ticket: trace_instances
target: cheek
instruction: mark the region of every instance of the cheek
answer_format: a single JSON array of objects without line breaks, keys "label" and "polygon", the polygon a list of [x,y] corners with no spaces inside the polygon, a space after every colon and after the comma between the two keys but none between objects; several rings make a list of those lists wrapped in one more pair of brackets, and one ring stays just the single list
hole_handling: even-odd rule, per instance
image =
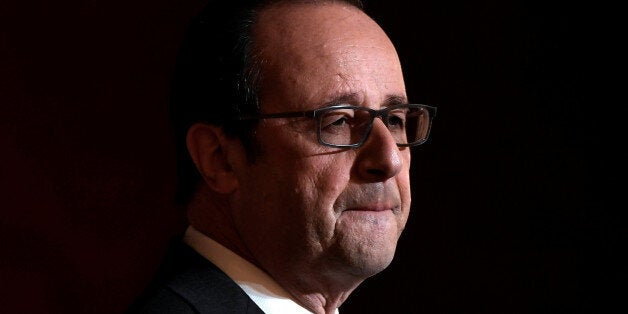
[{"label": "cheek", "polygon": [[265,141],[261,143],[264,148],[258,164],[258,169],[266,174],[267,181],[259,182],[263,185],[275,184],[283,191],[275,197],[283,197],[283,202],[292,207],[293,214],[303,215],[302,219],[310,220],[310,224],[321,225],[334,218],[334,204],[339,195],[345,190],[350,179],[350,172],[355,155],[354,151],[331,151],[317,142],[315,132],[299,132],[288,126],[282,125],[267,125],[267,127],[259,130],[258,134],[260,139],[274,139],[270,141]]},{"label": "cheek", "polygon": [[409,149],[410,148],[407,148],[401,151],[401,158],[403,162],[403,167],[400,171],[399,175],[401,176],[405,176],[406,181],[407,180],[409,176],[411,164],[411,155]]},{"label": "cheek", "polygon": [[404,165],[403,169],[401,169],[399,173],[396,177],[395,179],[397,183],[400,190],[403,189],[409,189],[410,187],[410,175],[409,166],[405,166],[409,163],[406,163],[406,165]]},{"label": "cheek", "polygon": [[403,169],[401,170],[396,179],[397,184],[401,198],[402,206],[405,210],[404,210],[406,218],[410,209],[411,197],[410,170],[409,172],[410,164],[410,155],[408,152],[404,158],[405,161]]},{"label": "cheek", "polygon": [[335,202],[338,197],[346,188],[349,182],[351,165],[346,154],[337,154],[333,155],[323,155],[313,156],[305,159],[299,170],[304,172],[300,180],[299,185],[303,190],[305,197],[311,206],[320,207],[316,210],[324,210],[331,211]]}]

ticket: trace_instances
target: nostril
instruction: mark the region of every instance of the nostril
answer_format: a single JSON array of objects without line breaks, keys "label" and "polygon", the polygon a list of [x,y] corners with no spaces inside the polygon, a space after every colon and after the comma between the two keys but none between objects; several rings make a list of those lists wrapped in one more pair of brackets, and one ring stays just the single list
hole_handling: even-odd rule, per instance
[{"label": "nostril", "polygon": [[370,175],[379,177],[383,177],[387,175],[386,174],[385,171],[381,169],[371,168],[372,169],[367,169],[366,172]]}]

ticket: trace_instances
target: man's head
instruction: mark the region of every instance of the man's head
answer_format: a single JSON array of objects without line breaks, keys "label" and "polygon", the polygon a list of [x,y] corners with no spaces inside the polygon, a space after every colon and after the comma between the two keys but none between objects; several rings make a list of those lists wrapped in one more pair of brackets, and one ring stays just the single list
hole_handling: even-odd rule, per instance
[{"label": "man's head", "polygon": [[[299,263],[338,264],[342,271],[358,276],[369,276],[383,269],[391,261],[397,239],[405,224],[410,202],[408,171],[410,160],[409,149],[399,149],[382,121],[377,120],[367,142],[359,149],[344,149],[325,147],[318,142],[315,119],[296,119],[263,120],[257,129],[255,138],[263,152],[252,166],[243,166],[240,201],[243,211],[235,216],[244,238],[257,243],[250,248],[256,254],[268,255],[263,259],[283,261],[265,267],[275,267],[296,258]],[[351,6],[327,3],[279,5],[262,12],[255,34],[260,55],[267,61],[260,67],[263,74],[260,91],[261,109],[263,113],[306,111],[331,105],[348,104],[376,109],[406,101],[405,89],[400,66],[394,48],[382,30],[362,12]],[[264,240],[274,238],[276,252],[264,249]],[[298,247],[302,252],[293,255]]]},{"label": "man's head", "polygon": [[[376,118],[365,142],[359,148],[341,148],[322,145],[317,119],[308,117],[261,119],[254,127],[249,139],[258,148],[253,162],[249,157],[246,144],[219,124],[194,123],[187,133],[187,148],[204,181],[192,200],[188,214],[191,224],[264,270],[303,304],[311,305],[321,299],[327,300],[326,306],[338,306],[361,281],[385,268],[393,258],[397,241],[405,225],[410,208],[409,148],[400,147],[383,120]],[[251,27],[252,45],[247,48],[259,60],[257,90],[260,114],[308,111],[335,105],[345,104],[378,110],[407,102],[401,67],[392,43],[377,24],[356,7],[339,1],[283,1],[261,9]],[[208,102],[206,106],[229,106],[224,103]],[[338,118],[329,124],[343,124],[345,120]]]}]

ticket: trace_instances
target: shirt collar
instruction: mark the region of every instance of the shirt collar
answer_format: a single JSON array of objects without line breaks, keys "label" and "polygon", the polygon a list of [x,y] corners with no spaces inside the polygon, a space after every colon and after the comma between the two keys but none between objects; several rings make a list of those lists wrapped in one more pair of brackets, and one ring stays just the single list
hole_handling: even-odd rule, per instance
[{"label": "shirt collar", "polygon": [[[219,268],[240,286],[249,297],[267,314],[282,313],[311,314],[311,312],[298,304],[293,300],[288,292],[284,289],[271,277],[266,273],[254,265],[227,248],[202,233],[190,225],[184,234],[184,241],[193,248],[200,254]],[[339,314],[337,308],[335,314]]]}]

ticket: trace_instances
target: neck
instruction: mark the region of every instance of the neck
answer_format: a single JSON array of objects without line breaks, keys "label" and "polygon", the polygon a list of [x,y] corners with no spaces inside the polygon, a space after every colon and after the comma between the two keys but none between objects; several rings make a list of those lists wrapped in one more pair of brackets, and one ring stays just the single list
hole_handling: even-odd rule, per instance
[{"label": "neck", "polygon": [[229,209],[230,208],[228,196],[222,194],[216,193],[205,185],[203,185],[188,206],[187,210],[188,220],[191,226],[203,234],[209,237],[261,269],[260,265],[256,262],[248,248],[244,244],[234,226],[234,222]]},{"label": "neck", "polygon": [[295,299],[295,302],[299,303],[302,306],[317,314],[333,314],[342,304],[346,300],[350,293],[350,291],[347,292],[334,294],[335,295],[319,293],[317,292],[304,294],[298,293],[292,293]]},{"label": "neck", "polygon": [[348,272],[330,271],[325,272],[325,263],[317,263],[311,261],[307,263],[281,263],[284,265],[306,265],[305,268],[287,267],[277,270],[267,270],[280,285],[293,296],[293,300],[316,314],[327,314],[334,313],[344,302],[355,289],[360,284],[364,281],[365,277],[352,275]]},{"label": "neck", "polygon": [[285,290],[290,294],[292,300],[316,314],[331,314],[335,312],[351,293],[367,276],[358,276],[350,275],[351,272],[325,271],[328,262],[306,260],[296,261],[294,257],[282,256],[269,263],[264,263],[256,258],[246,246],[234,226],[234,222],[229,210],[230,206],[228,197],[214,192],[205,186],[199,192],[188,207],[188,220],[193,227],[206,236],[212,239],[265,272]]}]

